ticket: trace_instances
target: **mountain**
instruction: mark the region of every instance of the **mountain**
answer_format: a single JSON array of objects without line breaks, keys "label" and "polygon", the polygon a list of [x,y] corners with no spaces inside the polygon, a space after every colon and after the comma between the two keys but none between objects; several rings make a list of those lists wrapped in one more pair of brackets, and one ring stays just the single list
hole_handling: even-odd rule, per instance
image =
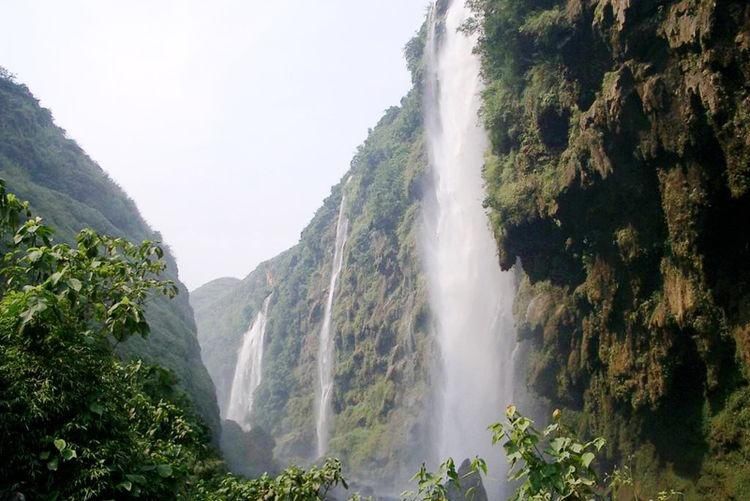
[{"label": "mountain", "polygon": [[339,207],[345,193],[347,198],[342,210],[349,223],[347,249],[332,308],[336,352],[335,391],[332,405],[336,423],[330,442],[330,454],[341,458],[346,467],[375,481],[392,481],[399,473],[412,474],[422,457],[413,444],[425,442],[424,401],[429,398],[428,377],[431,351],[426,314],[426,291],[417,254],[419,187],[425,163],[421,134],[420,93],[413,90],[399,106],[389,109],[356,154],[346,178],[334,188],[303,233],[297,246],[262,264],[239,283],[212,282],[194,291],[193,299],[205,363],[216,384],[220,408],[225,409],[240,343],[265,298],[272,294],[269,306],[263,372],[252,420],[274,436],[277,443],[276,455],[283,462],[315,459],[315,398],[318,388],[316,361],[319,335],[328,292]]},{"label": "mountain", "polygon": [[516,308],[521,335],[535,344],[529,375],[531,387],[557,405],[574,411],[578,428],[607,438],[610,461],[629,461],[644,490],[673,487],[692,499],[741,499],[750,491],[750,396],[749,379],[750,287],[750,116],[750,7],[745,1],[681,1],[577,0],[561,1],[481,0],[474,3],[486,84],[483,115],[492,143],[486,167],[487,200],[504,268],[521,261],[526,276],[518,293]]},{"label": "mountain", "polygon": [[[490,139],[483,172],[489,221],[497,244],[499,266],[517,273],[514,314],[519,346],[516,358],[523,372],[516,384],[532,414],[549,407],[561,407],[567,425],[586,437],[605,436],[604,468],[628,465],[640,492],[653,496],[662,489],[677,489],[690,499],[742,499],[750,490],[750,279],[750,115],[750,8],[744,1],[657,0],[471,0],[474,15],[462,29],[477,36],[485,86],[480,116]],[[320,332],[325,329],[328,291],[334,283],[331,322],[335,350],[330,455],[340,455],[356,480],[390,490],[423,460],[434,457],[434,401],[443,382],[433,374],[440,357],[419,238],[433,180],[426,156],[423,99],[427,27],[405,49],[415,86],[398,107],[388,110],[355,156],[350,170],[333,190],[293,248],[261,265],[241,282],[213,282],[196,291],[196,314],[206,365],[216,384],[221,408],[226,409],[240,345],[266,298],[270,297],[261,383],[255,395],[250,422],[273,437],[280,462],[316,460],[316,402],[319,392]],[[342,218],[349,223],[340,277],[330,281]],[[444,36],[442,17],[451,2],[439,0],[434,11],[436,37]],[[476,385],[498,384],[479,379]]]},{"label": "mountain", "polygon": [[210,310],[214,302],[218,300],[225,294],[229,292],[241,282],[241,280],[233,277],[225,277],[213,280],[190,293],[190,303],[193,309],[204,311]]},{"label": "mountain", "polygon": [[[26,86],[17,83],[4,70],[0,75],[0,177],[6,180],[9,191],[30,202],[32,209],[58,231],[57,240],[70,242],[81,228],[89,227],[103,233],[139,242],[146,239],[161,241],[161,236],[147,225],[134,203],[80,147],[55,125],[50,111],[42,108]],[[148,339],[131,339],[120,349],[126,357],[139,357],[159,364],[173,370],[179,379],[181,387],[191,396],[199,413],[214,431],[219,431],[219,422],[213,385],[201,359],[195,324],[186,289],[179,281],[176,261],[166,248],[167,277],[177,284],[180,293],[173,301],[157,295],[150,302],[146,315],[152,331]]]},{"label": "mountain", "polygon": [[[358,150],[344,179],[336,186],[303,232],[297,245],[260,266],[239,283],[212,282],[194,291],[193,298],[205,363],[216,384],[220,407],[225,411],[240,343],[266,297],[272,294],[269,305],[262,381],[256,395],[252,421],[275,436],[277,458],[282,462],[315,460],[316,428],[316,398],[319,386],[316,360],[330,282],[339,210],[348,223],[348,236],[332,304],[332,335],[335,345],[335,368],[332,410],[336,424],[331,434],[329,455],[340,457],[351,473],[370,483],[393,483],[395,478],[408,478],[418,467],[424,452],[414,444],[425,444],[427,431],[426,404],[431,397],[428,382],[433,349],[428,330],[426,286],[420,268],[417,241],[420,218],[419,206],[426,162],[422,134],[421,93],[418,85],[396,106],[388,110]],[[416,79],[425,31],[409,45]]]}]

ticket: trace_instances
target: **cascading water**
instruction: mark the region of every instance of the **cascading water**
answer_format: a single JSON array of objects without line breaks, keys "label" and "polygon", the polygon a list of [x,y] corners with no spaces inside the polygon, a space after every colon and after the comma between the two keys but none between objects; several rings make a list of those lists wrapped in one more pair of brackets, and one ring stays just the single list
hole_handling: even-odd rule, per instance
[{"label": "cascading water", "polygon": [[489,481],[485,483],[491,499],[501,496],[505,468],[502,450],[492,447],[487,425],[502,420],[505,408],[513,399],[513,352],[516,345],[512,313],[514,282],[512,273],[500,269],[487,215],[482,206],[484,192],[481,172],[488,143],[486,131],[481,127],[478,114],[481,89],[480,62],[472,50],[477,39],[457,31],[470,14],[463,0],[453,0],[441,22],[434,6],[427,48],[428,74],[425,92],[425,123],[434,188],[432,201],[425,202],[425,229],[423,246],[436,334],[441,356],[437,379],[442,387],[437,397],[436,448],[440,458],[452,457],[458,461],[478,455],[487,459],[490,470]]},{"label": "cascading water", "polygon": [[318,457],[322,457],[327,452],[330,429],[329,421],[331,400],[333,387],[334,365],[334,341],[331,335],[331,318],[336,284],[342,268],[344,259],[344,250],[348,234],[348,220],[344,214],[346,196],[342,195],[338,216],[332,270],[324,314],[324,318],[319,337],[318,368],[319,383],[318,414],[316,426],[317,436],[317,451]]},{"label": "cascading water", "polygon": [[239,352],[231,389],[229,403],[226,418],[236,422],[246,431],[251,429],[250,416],[254,399],[254,394],[261,381],[265,332],[268,308],[271,297],[270,294],[264,301],[261,310],[244,336],[242,345]]}]

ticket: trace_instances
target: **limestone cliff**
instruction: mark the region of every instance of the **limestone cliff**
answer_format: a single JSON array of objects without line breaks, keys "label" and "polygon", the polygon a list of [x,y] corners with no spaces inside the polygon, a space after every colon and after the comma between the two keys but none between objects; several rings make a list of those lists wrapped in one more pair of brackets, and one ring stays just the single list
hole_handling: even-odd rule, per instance
[{"label": "limestone cliff", "polygon": [[746,466],[750,453],[750,391],[747,385],[750,366],[750,115],[750,7],[745,1],[657,0],[474,0],[476,19],[467,29],[478,29],[487,87],[483,114],[493,146],[486,164],[487,198],[504,268],[520,260],[526,275],[515,305],[522,336],[533,340],[536,348],[528,379],[534,390],[575,412],[581,430],[607,436],[612,461],[631,458],[645,486],[673,486],[693,497],[736,499],[750,491],[750,475]]}]

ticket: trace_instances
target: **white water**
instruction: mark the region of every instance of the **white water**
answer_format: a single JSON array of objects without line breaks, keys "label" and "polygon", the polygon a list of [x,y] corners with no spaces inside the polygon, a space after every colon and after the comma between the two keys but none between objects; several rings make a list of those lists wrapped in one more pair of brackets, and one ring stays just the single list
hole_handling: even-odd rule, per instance
[{"label": "white water", "polygon": [[244,336],[242,345],[239,352],[231,389],[227,415],[227,419],[237,422],[246,431],[251,429],[250,417],[254,399],[254,394],[261,381],[265,333],[268,306],[271,298],[270,294],[264,301],[261,310]]},{"label": "white water", "polygon": [[317,407],[318,413],[316,425],[317,439],[317,452],[319,458],[327,454],[330,429],[330,409],[333,386],[334,368],[334,341],[331,335],[331,318],[336,284],[343,265],[344,252],[348,231],[348,220],[344,214],[346,196],[342,194],[336,229],[336,235],[332,270],[324,314],[324,318],[319,337],[318,363],[319,391]]},{"label": "white water", "polygon": [[481,172],[488,141],[478,116],[482,86],[479,74],[481,64],[472,52],[476,39],[456,31],[469,14],[463,0],[454,0],[446,13],[444,31],[436,32],[434,22],[427,44],[429,72],[425,100],[427,137],[435,190],[433,202],[425,205],[425,239],[423,243],[432,309],[436,318],[436,333],[441,355],[437,380],[443,386],[437,397],[437,418],[435,443],[440,460],[451,456],[458,462],[478,455],[488,460],[491,480],[485,482],[492,500],[500,497],[505,472],[504,454],[500,446],[492,447],[487,426],[504,418],[504,409],[513,399],[513,351],[516,344],[512,316],[514,281],[511,272],[502,272],[498,263],[496,247],[482,203],[484,194]]}]

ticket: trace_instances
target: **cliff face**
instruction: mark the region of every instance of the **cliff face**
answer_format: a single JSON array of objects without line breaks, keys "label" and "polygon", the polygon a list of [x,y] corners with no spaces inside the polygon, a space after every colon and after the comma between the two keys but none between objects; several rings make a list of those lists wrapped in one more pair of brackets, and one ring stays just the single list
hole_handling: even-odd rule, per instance
[{"label": "cliff face", "polygon": [[[0,177],[6,180],[9,190],[31,203],[32,209],[58,231],[56,240],[71,241],[81,228],[90,227],[100,232],[129,239],[137,242],[145,239],[160,240],[160,235],[148,227],[133,202],[75,142],[67,138],[63,130],[55,126],[49,111],[40,107],[37,101],[25,86],[17,84],[5,75],[0,75]],[[220,428],[212,383],[201,361],[194,320],[186,288],[179,282],[176,263],[167,248],[165,258],[168,265],[166,277],[175,281],[180,293],[173,301],[160,296],[150,302],[147,312],[152,331],[148,339],[130,339],[122,350],[125,356],[137,356],[172,369],[178,377],[181,385],[193,399],[199,412],[215,432]]]},{"label": "cliff face", "polygon": [[612,460],[633,457],[636,473],[647,487],[668,486],[711,499],[739,498],[750,489],[750,474],[745,465],[750,456],[748,371],[750,360],[750,115],[750,7],[745,1],[655,0],[473,0],[476,21],[466,28],[480,30],[480,49],[487,84],[483,117],[491,134],[492,150],[486,165],[487,198],[504,268],[520,260],[526,274],[515,306],[522,337],[533,339],[535,347],[528,381],[537,392],[575,411],[580,429],[607,436]]},{"label": "cliff face", "polygon": [[[419,188],[425,163],[422,141],[420,92],[412,91],[399,106],[389,109],[359,149],[344,180],[337,185],[302,233],[298,245],[260,266],[238,284],[212,282],[194,292],[197,323],[206,365],[216,384],[221,408],[225,410],[241,338],[259,311],[264,298],[273,293],[269,304],[262,381],[256,395],[252,421],[276,438],[276,454],[280,463],[314,460],[316,441],[315,429],[318,343],[331,274],[337,218],[342,196],[347,193],[343,211],[349,222],[348,240],[344,249],[343,267],[335,291],[332,320],[336,359],[330,455],[340,457],[353,476],[363,481],[381,484],[414,473],[425,453],[416,446],[423,443],[426,432],[422,417],[429,395],[427,383],[431,346],[427,332],[426,288],[420,270],[416,241],[419,218]],[[409,44],[414,66],[421,56],[421,41]]]}]

